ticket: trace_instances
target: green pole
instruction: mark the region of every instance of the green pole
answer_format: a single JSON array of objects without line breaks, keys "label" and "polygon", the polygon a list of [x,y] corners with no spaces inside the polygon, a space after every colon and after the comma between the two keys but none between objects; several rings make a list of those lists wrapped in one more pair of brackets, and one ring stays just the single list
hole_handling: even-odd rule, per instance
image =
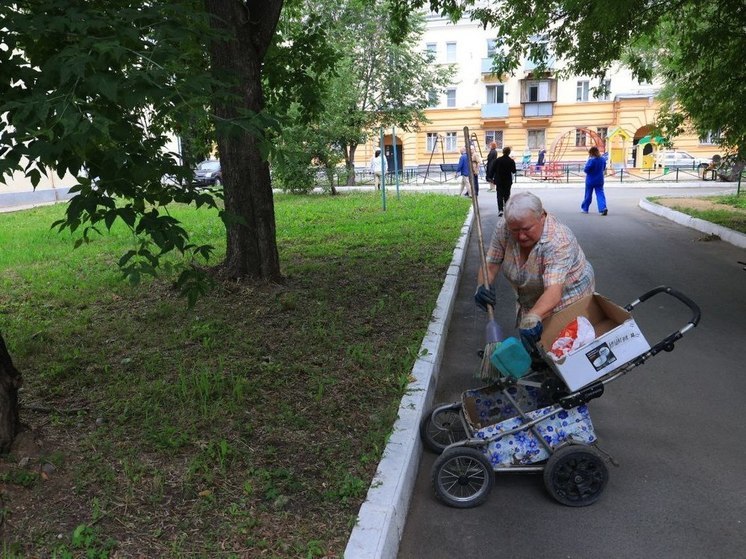
[{"label": "green pole", "polygon": [[400,182],[398,172],[398,163],[396,143],[396,139],[395,126],[392,126],[392,138],[394,166],[395,177],[396,183],[396,189],[397,201],[400,196],[399,187],[400,189]]},{"label": "green pole", "polygon": [[386,211],[386,200],[385,179],[385,175],[384,168],[385,162],[384,139],[384,130],[382,126],[380,129],[380,140],[381,162],[381,181],[382,203],[383,211]]}]

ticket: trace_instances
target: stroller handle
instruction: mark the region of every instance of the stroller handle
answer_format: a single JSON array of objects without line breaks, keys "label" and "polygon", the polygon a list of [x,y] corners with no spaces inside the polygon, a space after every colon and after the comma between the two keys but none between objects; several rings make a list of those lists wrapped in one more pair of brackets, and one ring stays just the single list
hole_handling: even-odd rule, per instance
[{"label": "stroller handle", "polygon": [[699,306],[687,296],[680,292],[670,287],[664,286],[659,286],[647,292],[625,307],[625,310],[631,312],[635,306],[643,302],[660,293],[666,293],[674,297],[686,305],[692,312],[692,317],[684,327],[674,332],[650,349],[650,354],[654,355],[662,350],[671,351],[674,346],[674,342],[680,339],[684,333],[697,326],[701,317],[701,312]]}]

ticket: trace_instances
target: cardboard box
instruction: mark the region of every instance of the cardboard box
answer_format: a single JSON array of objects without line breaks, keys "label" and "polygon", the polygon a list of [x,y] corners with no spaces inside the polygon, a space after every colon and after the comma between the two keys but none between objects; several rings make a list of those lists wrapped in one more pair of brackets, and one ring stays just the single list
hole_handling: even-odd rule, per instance
[{"label": "cardboard box", "polygon": [[[549,362],[571,391],[578,390],[610,372],[615,370],[650,349],[649,345],[629,312],[599,294],[595,293],[576,302],[543,321],[544,329],[539,345],[545,359]],[[593,325],[596,337],[594,341],[570,352],[557,361],[546,353],[563,328],[578,316],[585,316]]]}]

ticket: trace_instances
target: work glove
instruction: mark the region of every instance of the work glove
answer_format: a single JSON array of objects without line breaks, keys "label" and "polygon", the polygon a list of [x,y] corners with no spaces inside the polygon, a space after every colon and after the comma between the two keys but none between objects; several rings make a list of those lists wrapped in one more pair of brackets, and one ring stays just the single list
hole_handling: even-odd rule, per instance
[{"label": "work glove", "polygon": [[519,325],[519,334],[524,343],[528,345],[529,348],[535,348],[535,345],[539,340],[543,331],[543,326],[540,315],[532,313],[528,313],[523,316]]},{"label": "work glove", "polygon": [[487,307],[488,305],[494,308],[496,301],[496,295],[495,291],[491,286],[488,288],[483,285],[479,285],[474,295],[474,299],[478,307],[487,312],[488,308]]}]

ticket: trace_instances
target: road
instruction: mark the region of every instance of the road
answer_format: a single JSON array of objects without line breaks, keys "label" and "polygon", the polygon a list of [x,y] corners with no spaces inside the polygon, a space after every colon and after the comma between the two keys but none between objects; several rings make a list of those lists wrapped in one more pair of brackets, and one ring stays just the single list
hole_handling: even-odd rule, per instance
[{"label": "road", "polygon": [[[621,305],[630,302],[651,288],[663,284],[677,288],[698,303],[702,310],[702,323],[678,342],[674,352],[660,354],[607,387],[605,395],[589,404],[601,448],[614,457],[620,467],[609,466],[611,478],[599,502],[587,508],[568,508],[557,503],[546,493],[540,474],[500,474],[485,505],[467,510],[452,509],[437,501],[429,481],[434,454],[424,451],[399,552],[399,559],[474,557],[522,559],[668,558],[685,559],[746,557],[746,448],[740,424],[746,391],[746,274],[736,260],[746,260],[746,251],[639,209],[639,198],[650,194],[693,195],[706,190],[687,188],[607,188],[609,216],[579,213],[582,190],[576,187],[535,189],[545,206],[573,229],[596,272],[596,290]],[[459,287],[435,401],[456,401],[464,389],[481,384],[472,377],[480,362],[476,352],[483,341],[484,314],[476,310],[472,300],[478,257],[475,233],[469,246],[468,267]],[[660,295],[637,307],[635,318],[650,343],[685,325],[691,313],[668,295]],[[513,297],[503,277],[498,286],[498,318],[505,330],[511,331]],[[484,193],[481,205],[485,236],[489,237],[496,219],[492,194]]]}]

